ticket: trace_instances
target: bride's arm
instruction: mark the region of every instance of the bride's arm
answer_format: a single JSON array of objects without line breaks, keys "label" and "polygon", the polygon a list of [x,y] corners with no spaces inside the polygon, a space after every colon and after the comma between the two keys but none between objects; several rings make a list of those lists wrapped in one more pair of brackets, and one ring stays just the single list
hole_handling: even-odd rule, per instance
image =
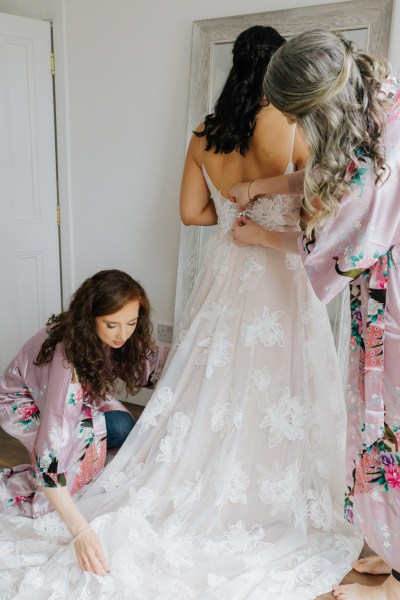
[{"label": "bride's arm", "polygon": [[182,178],[180,196],[180,214],[182,222],[186,225],[214,225],[218,222],[214,204],[202,172],[201,166],[200,137],[193,135],[189,145],[185,161],[184,169]]}]

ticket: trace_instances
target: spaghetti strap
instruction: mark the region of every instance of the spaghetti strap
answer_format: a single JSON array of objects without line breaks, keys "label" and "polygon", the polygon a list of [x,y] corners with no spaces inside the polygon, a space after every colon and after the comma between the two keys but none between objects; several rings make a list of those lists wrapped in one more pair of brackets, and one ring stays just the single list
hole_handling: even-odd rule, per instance
[{"label": "spaghetti strap", "polygon": [[295,136],[296,128],[296,124],[295,122],[292,126],[292,132],[291,149],[290,154],[289,163],[290,165],[293,161],[293,155]]}]

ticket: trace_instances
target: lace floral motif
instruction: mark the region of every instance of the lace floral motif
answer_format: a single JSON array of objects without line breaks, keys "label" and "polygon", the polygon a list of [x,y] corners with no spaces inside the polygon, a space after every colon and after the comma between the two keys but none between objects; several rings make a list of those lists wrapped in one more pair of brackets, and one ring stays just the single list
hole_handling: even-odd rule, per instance
[{"label": "lace floral motif", "polygon": [[302,397],[291,397],[289,388],[285,388],[278,402],[269,403],[265,409],[265,416],[258,427],[263,428],[270,428],[269,443],[271,448],[276,446],[285,438],[291,441],[304,439],[304,427],[306,420],[306,411],[302,405]]},{"label": "lace floral motif", "polygon": [[316,458],[312,461],[313,469],[314,467],[322,479],[328,479],[329,473],[329,468],[326,460],[325,460],[321,458]]},{"label": "lace floral motif", "polygon": [[242,282],[239,287],[239,294],[246,290],[253,289],[258,285],[260,277],[263,276],[261,272],[265,270],[264,265],[260,263],[260,257],[257,256],[257,254],[253,253],[245,259],[243,263],[240,271],[239,278]]},{"label": "lace floral motif", "polygon": [[211,428],[211,431],[216,432],[221,431],[227,423],[239,429],[241,427],[243,418],[243,411],[237,404],[237,402],[240,398],[240,392],[238,395],[231,391],[231,402],[219,403],[212,407],[212,415],[210,424]]},{"label": "lace floral motif", "polygon": [[[110,566],[114,577],[118,578],[118,579],[125,590],[125,597],[129,597],[127,592],[131,591],[132,594],[140,586],[143,581],[143,574],[141,569],[136,565],[134,560],[135,554],[133,551],[134,546],[130,547],[126,546],[122,549],[116,549],[113,554],[113,558]],[[133,537],[130,532],[129,539]]]},{"label": "lace floral motif", "polygon": [[145,410],[141,416],[138,425],[140,424],[140,434],[144,433],[149,427],[155,427],[158,423],[157,419],[160,416],[167,413],[174,403],[174,395],[170,387],[164,386],[156,391],[147,405]]},{"label": "lace floral motif", "polygon": [[48,538],[53,538],[70,539],[71,535],[68,530],[64,522],[59,515],[55,512],[50,512],[34,520],[33,530],[35,533],[37,535]]},{"label": "lace floral motif", "polygon": [[278,320],[284,315],[284,311],[275,311],[271,313],[266,305],[260,318],[254,310],[253,315],[253,319],[248,323],[243,325],[241,333],[241,343],[246,347],[251,347],[258,341],[266,347],[271,347],[277,344],[280,346],[284,346],[284,330],[282,324],[278,323]]},{"label": "lace floral motif", "polygon": [[302,264],[301,257],[295,254],[289,253],[288,252],[285,256],[284,264],[288,270],[297,270],[300,266],[301,268]]},{"label": "lace floral motif", "polygon": [[182,343],[185,338],[188,331],[187,329],[178,329],[179,333],[173,347],[174,350],[177,350]]},{"label": "lace floral motif", "polygon": [[231,403],[226,403],[220,404],[212,407],[211,427],[211,431],[216,432],[220,431],[224,428],[226,418],[230,411],[231,407]]},{"label": "lace floral motif", "polygon": [[204,348],[197,358],[195,364],[202,365],[206,365],[206,371],[205,375],[210,380],[216,368],[222,368],[227,362],[230,355],[230,349],[234,347],[231,341],[228,339],[231,329],[227,323],[237,315],[237,310],[231,309],[232,300],[226,297],[222,297],[218,303],[212,303],[211,310],[200,313],[201,318],[208,320],[207,331],[210,336],[198,342],[198,345]]},{"label": "lace floral motif", "polygon": [[127,475],[123,472],[114,472],[106,481],[102,483],[102,486],[105,491],[110,491],[119,487],[127,482]]},{"label": "lace floral motif", "polygon": [[130,501],[129,510],[130,514],[133,514],[141,519],[147,518],[156,511],[158,504],[158,499],[153,489],[144,485],[138,490],[131,489],[130,494]]},{"label": "lace floral motif", "polygon": [[156,460],[158,462],[164,462],[168,464],[176,462],[180,456],[182,452],[190,431],[191,421],[188,416],[181,412],[178,412],[169,418],[167,429],[168,435],[161,439],[159,446],[161,452],[157,455]]},{"label": "lace floral motif", "polygon": [[195,477],[195,481],[192,482],[186,481],[182,484],[172,487],[170,491],[170,497],[173,503],[174,508],[176,508],[184,502],[192,504],[198,501],[201,495],[202,489],[202,473],[197,470]]},{"label": "lace floral motif", "polygon": [[214,199],[215,205],[217,210],[218,218],[218,226],[219,236],[222,237],[228,233],[232,228],[235,222],[239,216],[239,210],[237,205],[232,202],[228,200],[222,200],[222,202],[220,197],[218,200]]},{"label": "lace floral motif", "polygon": [[316,490],[310,489],[307,492],[307,513],[309,518],[315,527],[324,531],[331,531],[335,523],[334,514],[330,492],[327,484],[319,495]]},{"label": "lace floral motif", "polygon": [[233,460],[224,453],[223,453],[219,462],[218,474],[217,491],[218,498],[216,502],[216,506],[220,506],[228,502],[246,504],[247,502],[247,496],[246,491],[249,487],[250,481],[248,474],[244,471],[242,462]]},{"label": "lace floral motif", "polygon": [[[261,549],[260,544],[265,538],[265,530],[259,525],[254,525],[251,529],[247,530],[243,522],[240,520],[230,526],[226,530],[218,529],[209,534],[202,545],[203,549],[210,555],[219,555],[223,554],[233,556],[239,554],[249,553],[255,550],[256,548]],[[264,546],[269,545],[265,542]]]},{"label": "lace floral motif", "polygon": [[206,329],[208,335],[211,335],[221,327],[225,328],[227,322],[232,320],[238,313],[238,309],[232,309],[232,299],[227,296],[223,296],[218,302],[212,302],[210,310],[205,310],[200,313],[200,318],[205,319],[208,321]]},{"label": "lace floral motif", "polygon": [[181,530],[183,524],[176,513],[166,520],[162,529],[159,539],[160,549],[163,551],[158,553],[154,561],[153,566],[154,572],[158,575],[161,573],[173,573],[178,576],[183,576],[188,575],[193,565],[193,559],[191,554],[192,548],[192,541],[190,536],[181,535]]},{"label": "lace floral motif", "polygon": [[251,378],[252,381],[259,392],[266,392],[270,385],[272,380],[272,376],[266,367],[262,367],[262,368],[255,370]]},{"label": "lace floral motif", "polygon": [[249,208],[245,211],[246,216],[250,217],[251,219],[255,220],[267,229],[275,230],[279,231],[291,229],[299,230],[299,215],[300,208],[299,199],[294,197],[275,196],[272,198],[264,197],[251,204]]},{"label": "lace floral motif", "polygon": [[208,379],[211,378],[216,368],[221,368],[227,363],[230,354],[229,351],[233,346],[232,342],[228,339],[230,332],[230,327],[224,327],[219,330],[211,337],[204,339],[198,343],[198,345],[205,348],[198,356],[195,364],[202,365],[207,365],[205,374]]},{"label": "lace floral motif", "polygon": [[294,522],[301,522],[301,513],[304,508],[302,505],[301,482],[305,475],[299,471],[299,461],[297,460],[294,464],[289,464],[283,472],[279,464],[275,464],[273,468],[267,468],[263,466],[259,466],[257,470],[261,475],[256,479],[259,484],[259,497],[262,502],[271,507],[272,514],[287,513],[290,508]]},{"label": "lace floral motif", "polygon": [[132,458],[127,466],[125,471],[128,479],[129,479],[131,483],[135,478],[140,476],[143,471],[145,465],[141,462],[142,463],[137,463],[135,456],[134,458]]}]

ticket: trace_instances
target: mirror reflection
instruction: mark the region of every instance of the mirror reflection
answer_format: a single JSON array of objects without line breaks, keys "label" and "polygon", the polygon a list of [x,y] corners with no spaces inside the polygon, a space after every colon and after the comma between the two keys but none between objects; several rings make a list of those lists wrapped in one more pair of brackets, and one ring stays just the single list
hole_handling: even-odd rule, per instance
[{"label": "mirror reflection", "polygon": [[[233,41],[213,43],[212,50],[211,64],[210,85],[209,112],[211,112],[220,93],[232,64],[232,57]],[[342,33],[356,45],[359,49],[367,50],[368,46],[368,29],[364,28],[341,31]]]}]

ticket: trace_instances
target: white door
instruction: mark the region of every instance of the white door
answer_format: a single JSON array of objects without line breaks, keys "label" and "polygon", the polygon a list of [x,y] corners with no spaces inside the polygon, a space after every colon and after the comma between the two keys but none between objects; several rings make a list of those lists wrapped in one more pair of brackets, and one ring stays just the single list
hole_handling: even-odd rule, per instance
[{"label": "white door", "polygon": [[43,326],[50,314],[61,312],[59,237],[57,221],[57,194],[52,74],[50,67],[51,45],[50,23],[46,22],[0,13],[0,372],[6,366],[22,344],[26,340]]}]

